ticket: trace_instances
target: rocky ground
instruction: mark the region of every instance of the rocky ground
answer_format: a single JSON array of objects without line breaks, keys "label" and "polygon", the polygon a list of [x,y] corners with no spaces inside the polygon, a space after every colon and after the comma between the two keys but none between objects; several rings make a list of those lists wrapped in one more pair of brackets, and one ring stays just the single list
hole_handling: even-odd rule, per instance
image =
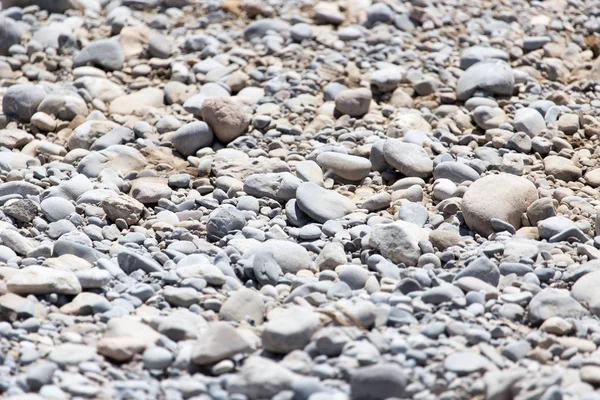
[{"label": "rocky ground", "polygon": [[11,399],[375,400],[392,398],[523,400],[600,399],[600,260],[600,60],[600,3],[590,0],[411,0],[292,1],[278,0],[1,0],[0,38],[0,394]]}]

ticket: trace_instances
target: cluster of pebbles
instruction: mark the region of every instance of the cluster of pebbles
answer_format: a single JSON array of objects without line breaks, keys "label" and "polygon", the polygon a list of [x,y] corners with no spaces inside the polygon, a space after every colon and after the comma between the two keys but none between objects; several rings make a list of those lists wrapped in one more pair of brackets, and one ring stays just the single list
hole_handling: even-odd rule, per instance
[{"label": "cluster of pebbles", "polygon": [[0,0],[0,394],[9,399],[323,400],[438,399],[600,400],[600,227],[600,14],[600,3],[590,0],[337,0]]}]

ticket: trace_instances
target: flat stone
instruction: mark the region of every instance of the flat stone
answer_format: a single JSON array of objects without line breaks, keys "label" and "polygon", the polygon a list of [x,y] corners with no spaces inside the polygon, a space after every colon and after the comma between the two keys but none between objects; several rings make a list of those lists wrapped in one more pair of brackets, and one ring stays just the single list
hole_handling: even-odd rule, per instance
[{"label": "flat stone", "polygon": [[312,182],[306,182],[299,185],[296,194],[296,198],[298,207],[315,221],[323,223],[329,220],[333,220],[342,218],[346,215],[356,210],[356,206],[353,201],[334,191],[325,189]]},{"label": "flat stone", "polygon": [[80,293],[82,289],[77,277],[72,272],[56,270],[51,268],[36,266],[29,266],[20,270],[18,274],[12,274],[6,281],[7,288],[10,292],[20,294],[50,294],[54,293],[58,294],[73,295]]},{"label": "flat stone", "polygon": [[209,324],[201,338],[195,344],[192,350],[191,359],[194,364],[199,365],[207,365],[214,364],[222,360],[230,358],[241,353],[248,353],[253,350],[247,340],[232,326],[226,322],[214,322]]},{"label": "flat stone", "polygon": [[398,170],[404,175],[408,177],[413,177],[426,178],[432,175],[434,169],[433,162],[427,153],[422,147],[415,144],[403,142],[397,139],[389,139],[385,142],[383,150],[385,159],[390,165]]}]

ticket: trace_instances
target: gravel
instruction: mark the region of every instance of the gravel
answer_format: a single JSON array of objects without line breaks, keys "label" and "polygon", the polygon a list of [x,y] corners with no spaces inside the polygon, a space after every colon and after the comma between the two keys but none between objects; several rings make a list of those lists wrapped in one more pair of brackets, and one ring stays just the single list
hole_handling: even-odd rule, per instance
[{"label": "gravel", "polygon": [[600,386],[598,359],[600,300],[595,290],[600,282],[600,151],[598,5],[592,2],[545,2],[317,1],[313,2],[158,0],[2,0],[0,28],[0,398],[35,398],[298,400],[447,399],[594,399]]}]

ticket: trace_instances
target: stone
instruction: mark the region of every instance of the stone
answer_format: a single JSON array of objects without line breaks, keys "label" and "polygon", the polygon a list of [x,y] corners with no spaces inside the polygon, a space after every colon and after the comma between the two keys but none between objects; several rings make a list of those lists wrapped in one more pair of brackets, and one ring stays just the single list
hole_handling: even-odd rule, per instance
[{"label": "stone", "polygon": [[312,182],[306,182],[299,185],[296,194],[297,206],[310,217],[317,222],[323,223],[329,220],[339,219],[356,210],[356,206],[353,201],[334,191],[323,188]]},{"label": "stone", "polygon": [[2,111],[8,118],[15,119],[21,122],[29,122],[31,118],[36,112],[39,106],[46,97],[47,93],[42,86],[26,83],[9,86],[2,99]]},{"label": "stone", "polygon": [[65,219],[71,214],[75,212],[75,206],[65,199],[60,197],[50,197],[43,200],[40,204],[41,211],[48,221],[52,222],[60,220]]},{"label": "stone", "polygon": [[389,224],[379,224],[373,227],[369,241],[370,246],[379,250],[382,255],[395,263],[403,263],[408,266],[412,266],[416,265],[421,254],[421,249],[418,242],[427,239],[427,232],[416,225],[408,222],[401,221],[397,221]]},{"label": "stone", "polygon": [[173,354],[168,350],[164,348],[156,346],[158,347],[152,347],[145,350],[142,356],[142,360],[145,368],[151,370],[163,370],[170,366],[173,361]]},{"label": "stone", "polygon": [[265,305],[260,294],[253,290],[245,288],[241,288],[232,293],[223,304],[219,311],[219,315],[222,320],[240,322],[245,321],[249,321],[254,325],[262,325],[265,309]]},{"label": "stone", "polygon": [[172,190],[168,185],[167,180],[163,178],[148,177],[136,178],[131,183],[131,190],[130,194],[134,199],[143,204],[155,204],[161,199],[170,199]]},{"label": "stone", "polygon": [[493,59],[505,61],[509,61],[509,56],[507,52],[503,50],[495,48],[483,46],[473,46],[463,50],[460,56],[460,68],[464,70],[481,61],[486,60]]},{"label": "stone", "polygon": [[105,149],[97,152],[92,152],[81,159],[77,169],[78,172],[90,178],[96,178],[104,169],[111,169],[123,175],[129,172],[139,170],[146,166],[147,162],[145,158],[139,151],[132,147],[121,145],[111,145]]},{"label": "stone", "polygon": [[118,362],[124,362],[129,360],[137,354],[142,352],[146,347],[146,343],[142,339],[135,337],[103,337],[97,344],[97,352],[105,357]]},{"label": "stone", "polygon": [[144,256],[129,250],[123,250],[119,252],[117,258],[119,266],[125,273],[129,274],[137,270],[141,270],[147,273],[158,272],[162,272],[163,270],[159,263],[150,257],[148,256],[144,257]]},{"label": "stone", "polygon": [[381,363],[370,366],[359,368],[352,374],[350,382],[351,388],[351,399],[359,400],[383,400],[394,397],[404,397],[407,383],[407,378],[403,370],[399,365],[391,363]]},{"label": "stone", "polygon": [[73,66],[78,67],[88,65],[92,65],[108,71],[121,70],[125,61],[125,55],[118,40],[116,40],[112,39],[101,39],[91,42],[80,51],[75,57],[73,61]]},{"label": "stone", "polygon": [[493,369],[491,361],[479,354],[470,352],[457,352],[448,356],[444,362],[444,368],[449,371],[453,372],[460,376],[469,374],[475,372],[482,372]]},{"label": "stone", "polygon": [[256,400],[273,397],[283,391],[290,390],[297,376],[290,370],[270,359],[258,356],[252,356],[247,359],[242,367],[238,376],[235,376],[228,380],[226,387],[229,393],[239,393],[244,395],[251,400]]},{"label": "stone", "polygon": [[582,175],[582,170],[573,163],[573,161],[561,156],[548,156],[544,158],[544,167],[546,174],[566,182],[575,181],[579,179]]},{"label": "stone", "polygon": [[73,120],[77,115],[86,116],[88,115],[88,110],[86,102],[83,99],[77,92],[65,90],[55,90],[46,96],[41,102],[37,108],[38,112],[41,112],[53,116],[62,120],[69,121]]},{"label": "stone", "polygon": [[65,343],[55,347],[50,353],[48,357],[49,361],[53,362],[63,367],[80,364],[80,363],[91,360],[96,356],[96,352],[95,348],[81,344],[69,343]]},{"label": "stone", "polygon": [[243,259],[247,260],[251,260],[261,253],[273,259],[283,272],[295,274],[303,270],[310,269],[313,263],[307,250],[302,246],[294,242],[283,240],[268,240],[254,246],[243,253]]},{"label": "stone", "polygon": [[121,219],[125,220],[128,225],[131,225],[135,223],[139,220],[144,209],[144,205],[140,202],[129,196],[125,195],[112,195],[105,198],[102,202],[102,208],[110,220],[115,221]]},{"label": "stone", "polygon": [[525,107],[527,108],[522,108],[516,111],[514,117],[513,125],[517,131],[521,131],[532,137],[537,135],[543,131],[547,127],[543,117],[535,110],[531,108]]},{"label": "stone", "polygon": [[301,180],[290,173],[286,172],[279,173],[255,174],[248,176],[244,182],[243,191],[249,195],[257,198],[268,197],[279,201],[286,202],[294,198],[298,187],[302,182]]},{"label": "stone", "polygon": [[408,177],[413,177],[426,178],[432,175],[434,167],[433,162],[425,150],[420,146],[410,143],[405,143],[398,139],[388,139],[385,143],[383,149],[385,160],[404,175]]},{"label": "stone", "polygon": [[228,322],[211,322],[206,329],[206,330],[199,340],[194,345],[191,355],[191,359],[194,364],[201,365],[210,365],[229,358],[241,353],[248,353],[253,350],[247,340],[234,328]]},{"label": "stone", "polygon": [[246,220],[242,212],[241,212],[231,205],[227,207],[219,207],[209,215],[209,218],[206,227],[209,239],[213,238],[219,240],[229,233],[233,231],[240,230],[245,226]]},{"label": "stone", "polygon": [[250,123],[250,117],[243,107],[235,103],[230,98],[216,97],[206,99],[202,104],[202,109],[201,114],[203,119],[211,128],[218,140],[224,143],[229,143],[246,132]]},{"label": "stone", "polygon": [[529,303],[527,310],[529,315],[529,320],[534,324],[538,325],[542,323],[546,320],[553,317],[574,318],[579,318],[589,314],[587,310],[576,300],[570,296],[568,290],[548,288],[543,290],[534,296]]},{"label": "stone", "polygon": [[294,350],[303,348],[309,343],[312,336],[317,330],[319,326],[319,316],[311,311],[301,307],[291,307],[277,314],[275,318],[267,322],[264,326],[262,337],[263,345],[265,349],[273,352],[286,354]]},{"label": "stone", "polygon": [[29,199],[21,199],[5,204],[2,208],[2,212],[18,221],[23,222],[29,222],[33,220],[39,211],[39,205],[31,200]]},{"label": "stone", "polygon": [[538,194],[535,185],[526,179],[507,174],[489,175],[474,182],[467,190],[463,197],[462,206],[465,221],[469,228],[485,236],[489,235],[494,232],[491,221],[493,217],[509,223],[516,229],[521,228],[521,216],[534,201],[538,199]]},{"label": "stone", "polygon": [[214,139],[214,135],[210,127],[204,122],[200,121],[196,121],[187,124],[181,127],[173,134],[172,141],[174,148],[180,153],[185,156],[195,155],[197,151],[211,145]]},{"label": "stone", "polygon": [[479,173],[472,168],[465,164],[457,162],[440,162],[435,168],[433,174],[434,179],[447,179],[455,183],[459,184],[465,181],[475,181],[480,178]]},{"label": "stone", "polygon": [[361,157],[338,153],[332,152],[323,152],[318,155],[316,161],[323,169],[327,170],[344,179],[352,181],[359,181],[367,177],[371,170],[371,163],[368,159]]},{"label": "stone", "polygon": [[368,112],[372,98],[372,94],[370,90],[366,88],[361,88],[357,89],[349,89],[338,94],[335,99],[335,107],[341,114],[345,114],[354,117],[361,117]]},{"label": "stone", "polygon": [[512,94],[515,82],[514,74],[509,64],[503,61],[497,60],[483,60],[471,66],[462,74],[457,83],[456,90],[458,100],[465,100],[471,97],[479,89],[484,90],[493,94],[507,96]]},{"label": "stone", "polygon": [[[6,56],[9,55],[9,48],[12,46],[20,43],[23,34],[22,29],[17,23],[16,21],[3,15],[0,18],[0,55]],[[3,9],[10,7],[7,3],[3,2]]]},{"label": "stone", "polygon": [[127,115],[139,113],[138,114],[146,112],[148,109],[159,108],[164,105],[164,93],[161,89],[155,88],[145,88],[135,92],[124,96],[118,97],[111,101],[109,108],[110,113]]},{"label": "stone", "polygon": [[497,287],[500,281],[500,270],[487,256],[482,256],[469,263],[469,265],[458,273],[455,278],[455,281],[463,277],[473,277],[481,280],[495,287]]},{"label": "stone", "polygon": [[20,270],[18,274],[11,274],[6,280],[6,286],[10,292],[18,294],[53,294],[51,293],[70,295],[75,295],[81,292],[82,288],[76,276],[72,272],[66,271],[62,271],[40,266],[29,266]]}]

